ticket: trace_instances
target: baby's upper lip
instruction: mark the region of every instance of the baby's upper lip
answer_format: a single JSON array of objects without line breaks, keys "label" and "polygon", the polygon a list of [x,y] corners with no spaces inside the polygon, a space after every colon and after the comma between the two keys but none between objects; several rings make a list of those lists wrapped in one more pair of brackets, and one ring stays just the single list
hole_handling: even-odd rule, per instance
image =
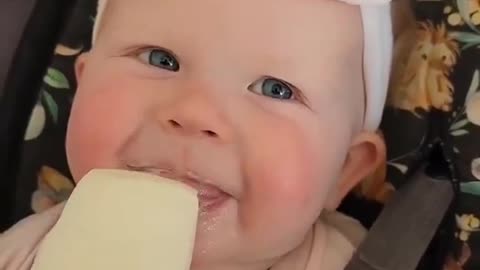
[{"label": "baby's upper lip", "polygon": [[147,166],[127,165],[127,168],[131,170],[144,172],[154,174],[159,176],[168,178],[174,180],[179,181],[197,190],[199,196],[207,199],[212,198],[212,199],[222,195],[223,194],[229,194],[220,187],[210,181],[211,180],[200,175],[194,171],[190,170],[183,172],[177,172],[173,169],[154,166]]},{"label": "baby's upper lip", "polygon": [[202,180],[202,178],[198,178],[195,174],[188,172],[187,173],[184,177],[180,178],[180,181],[192,187],[198,191],[198,196],[204,199],[214,199],[227,193],[215,185],[212,184],[207,181]]}]

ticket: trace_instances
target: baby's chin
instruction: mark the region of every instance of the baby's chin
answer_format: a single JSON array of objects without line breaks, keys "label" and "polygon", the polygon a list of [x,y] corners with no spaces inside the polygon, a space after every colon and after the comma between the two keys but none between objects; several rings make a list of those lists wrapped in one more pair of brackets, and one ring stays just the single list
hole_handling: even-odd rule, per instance
[{"label": "baby's chin", "polygon": [[[191,270],[257,269],[267,269],[274,265],[284,261],[290,263],[292,257],[298,260],[302,259],[299,254],[308,250],[307,246],[311,243],[311,237],[312,227],[307,231],[299,235],[295,241],[291,241],[287,244],[281,239],[284,234],[275,231],[275,225],[252,229],[244,227],[239,217],[239,206],[237,201],[232,199],[227,201],[224,205],[213,212],[200,213],[197,228],[197,232]],[[265,246],[266,238],[271,237],[274,243],[281,243],[281,245]],[[257,236],[262,233],[261,237]]]},{"label": "baby's chin", "polygon": [[[206,211],[200,212],[198,221],[196,238],[192,261],[191,270],[213,270],[236,269],[252,269],[251,265],[256,264],[260,261],[265,261],[268,256],[257,250],[258,244],[254,237],[251,237],[247,229],[242,226],[239,216],[239,203],[236,199],[230,198],[220,206],[210,211]],[[272,228],[264,228],[269,231]],[[268,268],[267,264],[264,269]]]},{"label": "baby's chin", "polygon": [[240,235],[237,230],[237,214],[236,200],[229,198],[221,204],[207,210],[200,210],[197,227],[197,231],[191,269],[194,270],[206,269],[204,270],[216,269],[215,265],[223,265],[231,260],[232,254],[236,253],[238,248],[242,248],[238,245],[239,239],[235,239],[235,236]]}]

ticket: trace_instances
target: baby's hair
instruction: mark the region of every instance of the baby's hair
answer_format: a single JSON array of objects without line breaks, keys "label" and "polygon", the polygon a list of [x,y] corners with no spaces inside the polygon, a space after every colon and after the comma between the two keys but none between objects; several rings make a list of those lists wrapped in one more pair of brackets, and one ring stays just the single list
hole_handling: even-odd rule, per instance
[{"label": "baby's hair", "polygon": [[101,28],[103,24],[102,22],[106,12],[107,2],[107,0],[98,0],[98,5],[97,12],[95,20],[96,22],[94,25],[92,40],[93,43],[95,43]]},{"label": "baby's hair", "polygon": [[413,6],[412,5],[411,0],[394,0],[391,7],[394,39],[396,40],[403,34],[408,31],[414,30],[416,26],[416,22],[414,14]]},{"label": "baby's hair", "polygon": [[[392,17],[393,23],[394,45],[392,64],[392,71],[389,91],[393,85],[397,84],[399,79],[402,75],[402,63],[408,55],[415,44],[415,41],[417,37],[417,23],[414,12],[412,0],[397,0],[392,2]],[[393,93],[390,92],[389,95]]]}]

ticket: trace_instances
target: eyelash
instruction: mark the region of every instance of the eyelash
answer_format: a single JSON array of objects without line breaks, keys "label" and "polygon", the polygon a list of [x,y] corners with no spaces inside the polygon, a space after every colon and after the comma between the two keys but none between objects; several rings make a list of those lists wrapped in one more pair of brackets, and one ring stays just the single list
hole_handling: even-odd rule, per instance
[{"label": "eyelash", "polygon": [[[180,63],[177,56],[170,51],[166,49],[155,47],[147,47],[136,52],[135,57],[140,61],[145,64],[153,67],[162,69],[166,71],[174,72],[178,72],[180,69]],[[161,58],[156,60],[164,61],[168,61],[165,66],[156,65],[152,63],[154,57],[153,53],[155,52],[160,53]],[[147,54],[146,59],[142,59],[142,54]],[[164,64],[166,63],[161,63]]]},{"label": "eyelash", "polygon": [[[258,80],[254,82],[248,87],[251,92],[266,97],[270,97],[265,95],[261,93],[257,93],[260,91],[255,91],[253,88],[258,85],[261,87],[263,87],[265,83],[269,80],[277,81],[284,86],[288,87],[289,90],[292,91],[292,95],[290,99],[278,99],[276,100],[287,102],[298,102],[302,103],[306,105],[306,100],[302,93],[298,88],[291,84],[281,79],[269,76],[264,76]],[[276,99],[271,97],[269,98]]]},{"label": "eyelash", "polygon": [[[302,92],[298,88],[284,80],[269,76],[263,76],[263,77],[249,85],[248,89],[253,93],[264,96],[264,97],[268,97],[252,90],[252,87],[258,84],[262,87],[266,80],[273,80],[277,81],[287,87],[292,91],[292,99],[278,99],[281,101],[299,102],[307,106],[308,106],[307,101],[305,97]],[[155,50],[160,51],[167,53],[174,58],[178,65],[178,69],[180,69],[180,62],[175,54],[169,50],[159,47],[146,46],[142,47],[138,47],[132,50],[134,52],[129,55],[133,56],[144,64],[145,64],[154,68],[161,69],[172,72],[177,72],[178,70],[174,71],[162,68],[151,64],[150,61],[151,59],[144,60],[140,59],[140,56],[145,53],[150,53]],[[276,99],[271,97],[269,98]]]}]

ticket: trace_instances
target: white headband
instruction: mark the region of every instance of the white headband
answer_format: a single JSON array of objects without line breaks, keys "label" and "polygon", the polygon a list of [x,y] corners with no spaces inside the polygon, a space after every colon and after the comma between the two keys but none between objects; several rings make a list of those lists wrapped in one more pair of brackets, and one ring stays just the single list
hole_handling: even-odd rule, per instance
[{"label": "white headband", "polygon": [[[390,8],[390,0],[338,0],[340,1],[355,5],[359,5],[362,13],[364,36],[364,74],[366,97],[366,110],[364,120],[364,129],[369,130],[376,130],[381,122],[389,81],[391,65],[393,45],[392,18]],[[92,42],[95,42],[101,20],[108,0],[99,0],[98,5],[98,10],[93,32]]]}]

